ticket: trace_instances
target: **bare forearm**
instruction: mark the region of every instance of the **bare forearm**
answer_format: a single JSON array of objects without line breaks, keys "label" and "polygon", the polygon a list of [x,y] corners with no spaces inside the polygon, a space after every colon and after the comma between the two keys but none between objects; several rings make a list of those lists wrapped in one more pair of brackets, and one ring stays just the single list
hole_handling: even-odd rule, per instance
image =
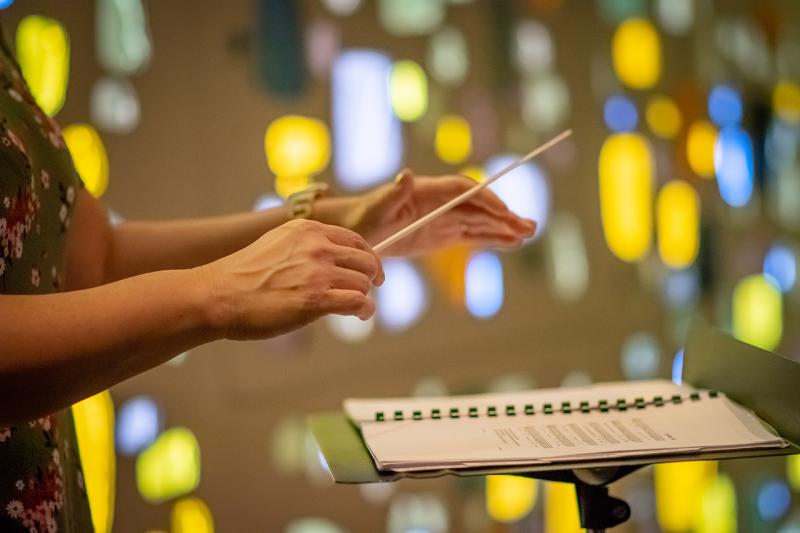
[{"label": "bare forearm", "polygon": [[0,426],[24,420],[57,410],[146,370],[192,347],[218,337],[214,320],[215,307],[208,290],[195,281],[194,271],[187,270],[156,272],[91,289],[43,296],[0,296],[0,386]]},{"label": "bare forearm", "polygon": [[[105,281],[112,281],[144,273],[167,269],[179,269],[192,268],[215,260],[248,246],[264,234],[289,220],[286,209],[280,207],[263,211],[205,218],[157,222],[127,222],[114,227],[105,270]],[[344,203],[350,201],[345,198],[319,200],[313,217],[322,222],[335,224]]]}]

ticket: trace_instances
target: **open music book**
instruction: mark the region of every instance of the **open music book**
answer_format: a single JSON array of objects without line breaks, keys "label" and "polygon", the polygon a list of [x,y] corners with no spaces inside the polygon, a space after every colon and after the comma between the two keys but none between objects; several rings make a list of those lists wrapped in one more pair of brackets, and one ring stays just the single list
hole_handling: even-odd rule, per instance
[{"label": "open music book", "polygon": [[621,457],[693,454],[703,452],[786,447],[787,443],[753,414],[718,392],[700,390],[663,380],[608,383],[579,388],[545,389],[509,393],[427,398],[347,399],[344,408],[351,421],[358,426],[378,469],[398,472],[554,463]]}]

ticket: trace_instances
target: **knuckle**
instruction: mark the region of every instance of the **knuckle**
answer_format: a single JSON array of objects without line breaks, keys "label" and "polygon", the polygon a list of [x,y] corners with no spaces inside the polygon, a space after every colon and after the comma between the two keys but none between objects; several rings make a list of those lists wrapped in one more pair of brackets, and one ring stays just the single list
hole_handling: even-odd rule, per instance
[{"label": "knuckle", "polygon": [[303,306],[305,311],[315,311],[321,308],[324,300],[325,294],[324,290],[317,288],[311,288],[305,292],[305,296],[303,300]]},{"label": "knuckle", "polygon": [[356,246],[365,246],[366,242],[364,238],[358,233],[350,229],[343,228],[343,235],[346,235],[352,243]]},{"label": "knuckle", "polygon": [[361,252],[363,261],[363,265],[362,272],[371,276],[374,276],[378,272],[380,268],[380,264],[379,260],[372,255],[365,252]]},{"label": "knuckle", "polygon": [[309,255],[311,259],[318,261],[328,258],[330,254],[329,250],[324,246],[321,245],[317,246],[312,246],[309,250]]},{"label": "knuckle", "polygon": [[365,275],[358,275],[358,288],[361,293],[366,294],[369,292],[371,284],[369,277]]},{"label": "knuckle", "polygon": [[471,188],[474,182],[465,176],[458,175],[453,177],[452,184],[453,189],[457,191],[465,191]]},{"label": "knuckle", "polygon": [[346,308],[351,310],[360,308],[361,302],[366,296],[358,292],[352,291],[348,291],[343,297],[343,304]]},{"label": "knuckle", "polygon": [[309,259],[314,262],[327,262],[334,254],[334,247],[326,241],[325,242],[319,241],[315,241],[309,245],[306,253]]}]

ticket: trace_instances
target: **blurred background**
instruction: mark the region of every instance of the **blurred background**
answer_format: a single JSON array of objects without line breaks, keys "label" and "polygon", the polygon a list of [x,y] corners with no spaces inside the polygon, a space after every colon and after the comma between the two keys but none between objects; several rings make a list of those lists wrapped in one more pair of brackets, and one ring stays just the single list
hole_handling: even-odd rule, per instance
[{"label": "blurred background", "polygon": [[[377,317],[367,322],[332,316],[293,334],[265,342],[217,342],[194,350],[74,407],[94,520],[98,532],[204,532],[269,531],[296,533],[379,532],[569,532],[579,530],[572,486],[516,478],[442,479],[362,486],[334,486],[303,421],[307,413],[338,408],[345,397],[459,394],[653,378],[681,380],[682,342],[690,319],[697,314],[746,341],[800,359],[800,291],[796,286],[800,218],[800,4],[791,0],[228,0],[224,2],[176,0],[1,0],[2,24],[36,99],[59,123],[88,190],[105,201],[112,221],[205,216],[279,206],[286,195],[314,181],[327,181],[339,194],[353,194],[388,180],[406,164],[421,174],[464,173],[479,180],[564,129],[574,127],[574,137],[499,181],[495,189],[515,211],[540,221],[539,235],[511,254],[457,247],[416,261],[386,259],[387,284],[376,291]],[[620,531],[800,531],[800,461],[794,458],[665,465],[641,470],[611,490],[631,503],[634,516]]]}]

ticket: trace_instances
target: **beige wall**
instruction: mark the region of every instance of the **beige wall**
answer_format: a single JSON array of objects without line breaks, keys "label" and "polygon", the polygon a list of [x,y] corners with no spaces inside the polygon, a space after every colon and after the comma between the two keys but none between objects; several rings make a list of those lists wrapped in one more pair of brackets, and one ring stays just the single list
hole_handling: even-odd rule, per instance
[{"label": "beige wall", "polygon": [[[282,417],[337,407],[346,395],[407,395],[420,378],[437,375],[454,390],[480,390],[490,378],[512,372],[526,373],[540,386],[557,386],[570,369],[586,369],[596,381],[622,378],[618,352],[625,337],[636,330],[652,331],[662,339],[662,374],[668,377],[672,353],[671,325],[656,296],[640,286],[638,269],[613,258],[602,239],[597,192],[596,158],[606,133],[600,106],[590,91],[590,60],[598,50],[608,49],[612,29],[598,20],[593,2],[570,1],[551,20],[559,69],[571,87],[577,158],[571,170],[550,173],[555,209],[570,211],[579,216],[587,242],[591,274],[589,291],[578,303],[560,303],[548,287],[541,242],[524,252],[506,256],[506,303],[497,319],[480,323],[437,296],[421,324],[400,335],[378,332],[362,345],[350,346],[335,340],[323,326],[311,326],[291,342],[219,342],[196,349],[183,367],[160,367],[120,385],[112,391],[117,403],[144,391],[160,399],[168,426],[184,425],[196,432],[202,451],[202,481],[197,493],[209,504],[220,531],[277,531],[293,517],[312,515],[329,517],[354,531],[379,531],[385,526],[386,506],[367,504],[353,487],[316,487],[301,476],[280,475],[270,459],[272,429]],[[250,209],[256,197],[272,188],[263,150],[263,135],[268,122],[288,112],[329,118],[329,83],[314,82],[303,97],[293,100],[273,98],[254,84],[247,58],[225,44],[250,26],[255,0],[201,1],[148,1],[155,54],[148,70],[133,79],[142,101],[142,123],[130,136],[104,135],[111,166],[111,182],[104,201],[126,218],[169,218],[218,214]],[[62,19],[70,34],[73,52],[67,105],[57,118],[64,124],[88,120],[90,88],[101,72],[94,58],[93,1],[19,0],[3,18],[8,35],[22,14],[38,12]],[[308,20],[321,16],[339,22],[345,46],[381,47],[397,57],[424,58],[425,38],[390,38],[377,24],[372,2],[349,19],[335,19],[314,0],[302,1]],[[136,493],[132,459],[119,458],[116,532],[134,532],[167,527],[169,505],[146,505]],[[490,85],[484,1],[468,7],[450,8],[448,20],[468,34],[472,64],[468,85]],[[692,74],[691,39],[665,38],[665,89]],[[401,483],[401,490],[435,490],[450,502],[455,530],[459,530],[465,495],[449,480]],[[434,158],[432,147],[418,141],[413,128],[406,128],[409,164],[423,174],[449,170]],[[720,240],[720,270],[737,275],[724,259],[730,244],[751,238],[761,247],[758,234],[746,229]],[[503,129],[515,126],[515,93],[496,96]],[[445,94],[457,111],[459,90]],[[725,9],[737,11],[743,2],[734,2]],[[711,203],[713,189],[700,191]]]}]

